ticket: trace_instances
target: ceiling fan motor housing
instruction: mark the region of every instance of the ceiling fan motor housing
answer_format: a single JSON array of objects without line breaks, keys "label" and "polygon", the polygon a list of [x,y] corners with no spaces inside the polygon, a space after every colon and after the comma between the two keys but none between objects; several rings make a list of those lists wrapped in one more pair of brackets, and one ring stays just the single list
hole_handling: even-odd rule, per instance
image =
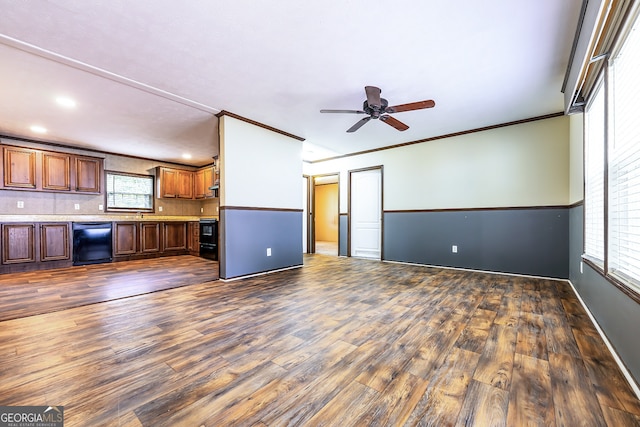
[{"label": "ceiling fan motor housing", "polygon": [[388,102],[385,98],[380,98],[381,104],[379,109],[370,106],[367,100],[366,99],[363,103],[363,111],[370,115],[372,117],[370,118],[378,119],[380,115],[380,114],[384,113],[386,109],[388,106]]}]

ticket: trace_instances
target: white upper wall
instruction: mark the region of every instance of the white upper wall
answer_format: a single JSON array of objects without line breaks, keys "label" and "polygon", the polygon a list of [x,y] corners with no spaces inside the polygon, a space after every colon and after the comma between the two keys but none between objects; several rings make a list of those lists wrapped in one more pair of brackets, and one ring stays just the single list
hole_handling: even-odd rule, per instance
[{"label": "white upper wall", "polygon": [[221,116],[220,121],[220,158],[221,180],[220,206],[258,207],[263,208],[302,209],[302,199],[300,189],[300,181],[302,174],[302,164],[301,160],[302,142],[229,116]]},{"label": "white upper wall", "polygon": [[384,210],[418,210],[464,208],[544,206],[565,205],[569,204],[569,119],[563,116],[555,118],[531,122],[391,149],[305,165],[305,174],[311,175],[340,172],[341,192],[341,212],[347,212],[348,170],[379,165],[384,166]]}]

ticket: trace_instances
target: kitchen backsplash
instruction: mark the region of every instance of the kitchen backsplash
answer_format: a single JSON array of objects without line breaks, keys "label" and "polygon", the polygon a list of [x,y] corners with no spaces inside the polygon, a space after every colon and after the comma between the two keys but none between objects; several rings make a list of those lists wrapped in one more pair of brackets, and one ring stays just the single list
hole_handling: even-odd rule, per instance
[{"label": "kitchen backsplash", "polygon": [[[25,191],[1,190],[0,195],[0,215],[93,215],[104,214],[104,211],[99,209],[100,205],[105,205],[104,195],[69,194]],[[219,199],[192,200],[168,199],[155,199],[155,214],[171,216],[218,216]],[[152,215],[150,212],[144,215]],[[158,210],[162,206],[162,211]]]}]

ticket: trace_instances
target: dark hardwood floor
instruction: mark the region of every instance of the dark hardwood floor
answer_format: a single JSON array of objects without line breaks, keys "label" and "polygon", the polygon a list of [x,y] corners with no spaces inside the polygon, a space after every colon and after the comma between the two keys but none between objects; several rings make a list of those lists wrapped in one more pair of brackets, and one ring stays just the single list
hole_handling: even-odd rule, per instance
[{"label": "dark hardwood floor", "polygon": [[[212,281],[206,276],[170,289],[135,283],[172,282],[207,267],[196,257],[182,257],[156,264],[158,273],[145,269],[156,260],[102,265],[99,274],[86,275],[84,266],[46,273],[48,278],[34,286],[18,274],[0,275],[0,286],[14,286],[10,293],[0,293],[0,312],[11,311],[13,320],[0,321],[0,405],[65,405],[65,426],[286,426],[290,425],[381,426],[413,425],[540,426],[640,426],[640,404],[567,282],[393,264],[331,256],[305,256],[305,267],[232,282]],[[121,293],[121,286],[142,290],[142,295],[127,297]],[[73,296],[82,304],[61,305],[60,300]],[[82,300],[84,293],[97,294],[111,301],[99,302],[95,295]]]},{"label": "dark hardwood floor", "polygon": [[46,313],[153,292],[189,285],[218,280],[219,276],[218,263],[204,258],[187,256],[174,256],[116,263],[98,264],[57,269],[8,274],[0,274],[0,321]]}]

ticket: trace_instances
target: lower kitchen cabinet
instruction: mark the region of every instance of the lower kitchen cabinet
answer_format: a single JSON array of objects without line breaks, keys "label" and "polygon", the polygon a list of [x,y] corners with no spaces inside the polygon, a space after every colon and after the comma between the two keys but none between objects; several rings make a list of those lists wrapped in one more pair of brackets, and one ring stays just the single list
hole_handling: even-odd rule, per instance
[{"label": "lower kitchen cabinet", "polygon": [[187,222],[165,222],[163,225],[163,251],[183,251],[187,250]]},{"label": "lower kitchen cabinet", "polygon": [[43,262],[71,260],[70,229],[69,223],[39,223],[40,251],[40,261]]},{"label": "lower kitchen cabinet", "polygon": [[186,254],[191,253],[188,248],[187,233],[187,222],[179,222],[128,221],[130,222],[114,222],[113,244],[114,250],[114,260],[119,261],[152,257]]},{"label": "lower kitchen cabinet", "polygon": [[1,242],[2,251],[0,267],[0,273],[4,273],[37,270],[71,266],[72,262],[71,253],[70,223],[66,222],[58,223],[4,223],[1,227]]},{"label": "lower kitchen cabinet", "polygon": [[35,237],[36,223],[16,223],[14,224],[2,224],[2,264],[32,263],[36,262]]},{"label": "lower kitchen cabinet", "polygon": [[135,254],[138,250],[137,238],[138,236],[138,224],[135,222],[114,222],[113,233],[114,239],[113,246],[114,256],[128,255]]},{"label": "lower kitchen cabinet", "polygon": [[199,256],[200,252],[200,243],[199,238],[200,230],[200,226],[199,222],[188,222],[188,249],[190,254],[195,256]]},{"label": "lower kitchen cabinet", "polygon": [[140,245],[140,251],[143,253],[160,253],[161,249],[160,223],[156,222],[144,222],[140,224],[140,234],[141,238]]}]

